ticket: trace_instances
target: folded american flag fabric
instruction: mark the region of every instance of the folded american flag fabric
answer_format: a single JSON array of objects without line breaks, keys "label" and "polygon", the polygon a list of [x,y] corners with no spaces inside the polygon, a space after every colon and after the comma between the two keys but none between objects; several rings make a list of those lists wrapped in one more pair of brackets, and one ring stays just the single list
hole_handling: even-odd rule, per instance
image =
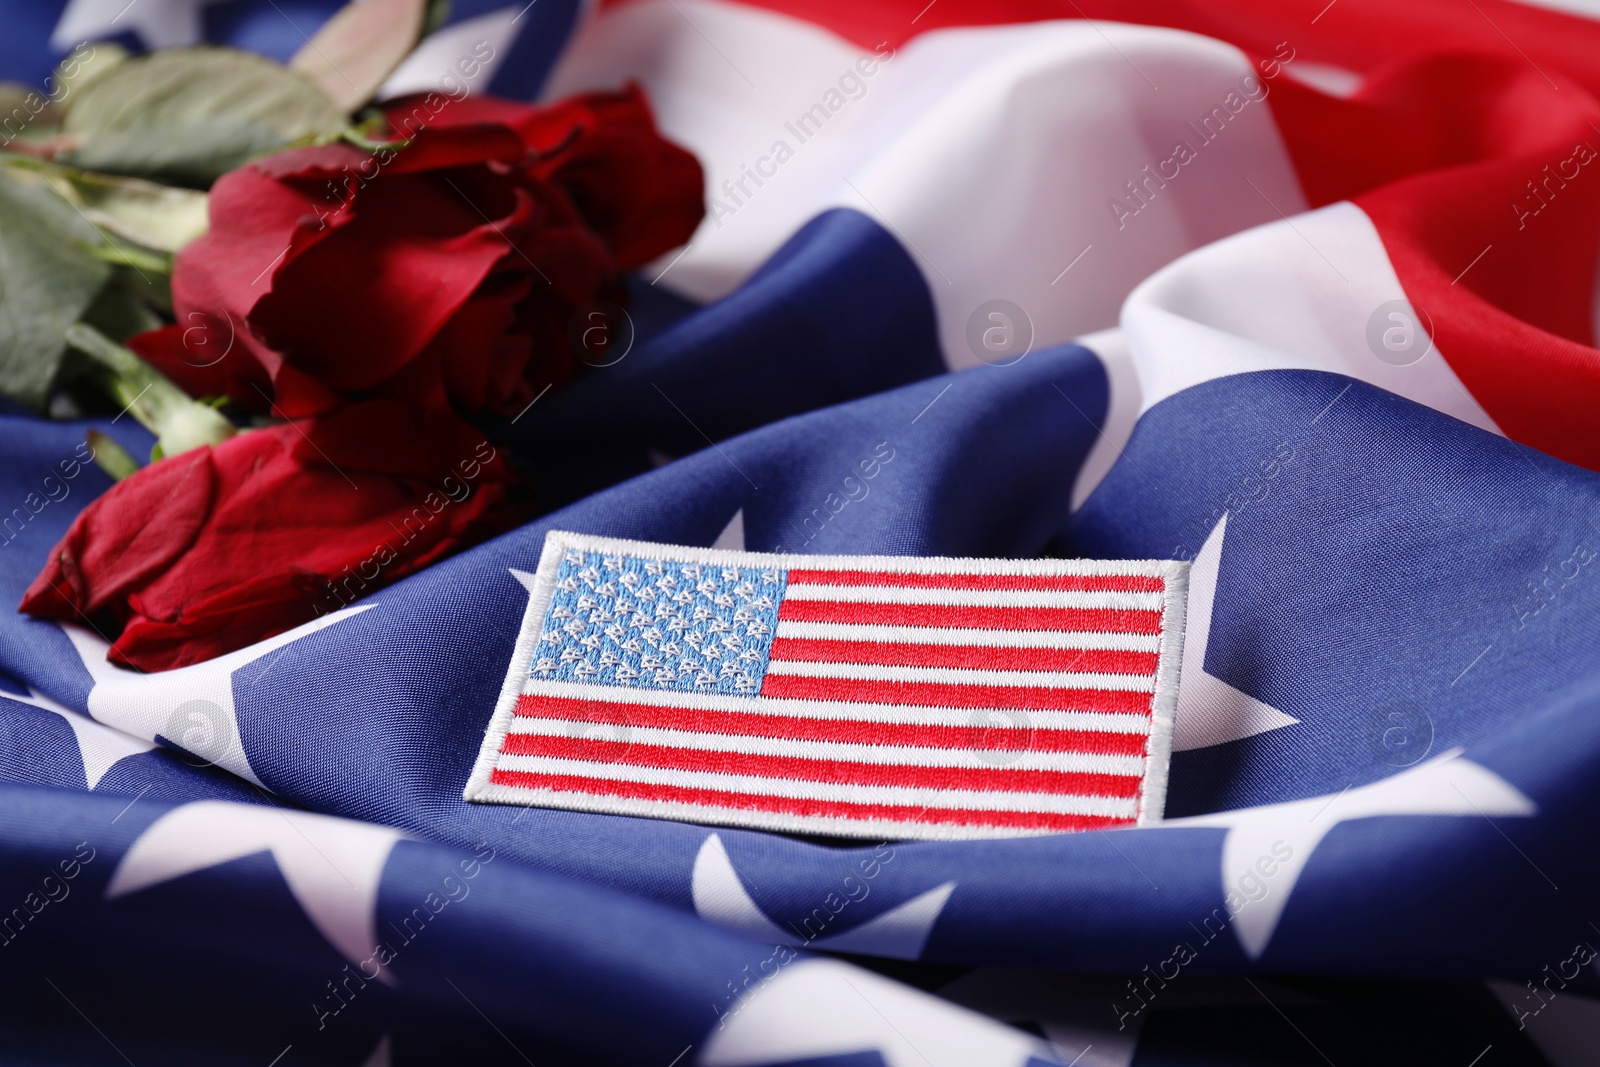
[{"label": "folded american flag fabric", "polygon": [[[537,519],[265,642],[179,669],[143,675],[108,663],[102,634],[0,611],[0,1059],[18,1063],[1058,1064],[1588,1064],[1600,1045],[1600,864],[1593,847],[1600,794],[1600,475],[1596,270],[1600,260],[1600,26],[1577,0],[1214,0],[855,0],[617,0],[503,5],[459,0],[388,85],[393,95],[458,84],[461,55],[494,53],[471,88],[529,100],[637,81],[661,126],[705,167],[707,216],[692,240],[629,279],[630,351],[528,407],[505,434],[539,496]],[[210,39],[286,58],[339,3],[48,0],[5,5],[0,76],[35,88],[81,39],[152,48]],[[154,441],[128,418],[57,422],[8,407],[0,425],[0,594],[17,603],[79,511],[112,484],[80,451],[91,428],[146,456]],[[1171,576],[1188,569],[1180,621],[1079,645],[1116,627],[1060,623],[1012,645],[987,643],[996,603],[945,603],[930,625],[915,575],[967,573],[941,558],[990,574]],[[670,662],[604,585],[608,555],[642,577],[722,559],[691,623]],[[1067,818],[1133,821],[1116,829],[1033,824],[1020,836],[928,834],[923,801],[998,792],[1027,797],[1010,811],[1063,816],[1038,796],[1096,797]],[[959,703],[978,672],[1095,677],[1096,707]],[[1164,654],[1176,655],[1164,802],[1152,801],[1151,733],[1095,732],[1105,749],[1049,749],[1097,716],[1160,714]],[[1016,609],[1144,613],[1163,589],[1045,590],[1106,598]],[[938,747],[936,729],[971,729],[957,783],[900,753]],[[971,789],[1021,775],[1106,776],[1092,788]],[[842,817],[816,803],[902,803],[917,789],[909,814]],[[916,727],[916,733],[796,733],[799,723]],[[5,344],[13,344],[26,285],[8,282]],[[838,715],[770,715],[828,703]]]}]

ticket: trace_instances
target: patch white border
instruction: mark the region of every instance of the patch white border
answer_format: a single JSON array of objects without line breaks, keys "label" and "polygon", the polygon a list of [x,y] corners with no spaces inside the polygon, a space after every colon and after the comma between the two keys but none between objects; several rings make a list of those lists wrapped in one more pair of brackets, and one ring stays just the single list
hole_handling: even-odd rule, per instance
[{"label": "patch white border", "polygon": [[957,840],[1050,835],[1061,832],[954,824],[921,824],[794,815],[635,798],[622,798],[495,785],[490,779],[530,673],[537,641],[564,551],[572,549],[675,562],[786,569],[887,569],[905,573],[965,573],[1054,576],[1149,576],[1163,578],[1161,641],[1136,827],[1161,822],[1166,800],[1184,635],[1189,563],[1169,560],[1081,560],[778,554],[681,546],[593,536],[552,529],[547,533],[536,573],[514,572],[529,590],[528,603],[499,698],[462,797],[467,801],[656,818],[748,829],[899,840]]}]

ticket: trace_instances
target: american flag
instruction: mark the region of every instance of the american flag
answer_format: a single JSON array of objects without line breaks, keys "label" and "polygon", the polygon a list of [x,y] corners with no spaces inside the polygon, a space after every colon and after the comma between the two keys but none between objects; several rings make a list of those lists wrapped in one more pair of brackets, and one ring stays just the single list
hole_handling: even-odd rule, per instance
[{"label": "american flag", "polygon": [[[662,129],[705,167],[708,216],[690,244],[630,278],[633,347],[519,415],[510,454],[537,480],[542,517],[295,631],[194,667],[145,675],[108,664],[99,635],[0,610],[0,1058],[55,1063],[367,1067],[395,1063],[962,1067],[1208,1067],[1220,1063],[1382,1067],[1596,1067],[1600,1013],[1600,438],[1596,268],[1600,257],[1600,22],[1590,0],[627,0],[456,0],[388,90],[546,99],[640,83]],[[702,804],[689,821],[463,800],[465,783],[498,767],[506,736],[559,745],[611,778],[573,778],[567,809],[645,769],[604,755],[672,729],[715,747],[668,751],[744,762],[761,736],[660,724],[659,716],[820,701],[760,689],[841,682],[772,670],[838,626],[908,626],[779,618],[764,671],[662,683],[619,685],[618,662],[579,682],[529,591],[550,530],[743,551],[944,557],[1191,559],[1168,788],[1160,822],[1134,828],[981,840],[839,842],[723,825]],[[288,60],[341,0],[0,0],[0,82],[2,141],[64,83],[51,72],[76,45],[229,44]],[[73,519],[113,481],[78,451],[93,428],[142,460],[156,441],[129,416],[55,420],[0,410],[0,591],[13,609]],[[965,748],[933,746],[933,726],[813,715],[783,721],[864,730],[828,742],[963,756],[962,774],[1017,773],[1042,756],[1043,708],[948,708],[947,728],[985,727]],[[0,219],[0,380],[12,345],[43,336],[32,295],[53,276],[22,271],[33,219]],[[1143,648],[1106,648],[1053,664],[1023,665],[900,661],[889,666],[1129,674]],[[868,564],[771,556],[792,613],[802,572]],[[860,458],[887,439],[900,455],[871,483]],[[808,522],[848,469],[864,477],[857,491]],[[485,41],[495,57],[474,81],[451,73]],[[533,711],[580,684],[590,694],[563,714]],[[876,736],[890,726],[921,726],[907,743]]]},{"label": "american flag", "polygon": [[1161,816],[1170,748],[1187,565],[1178,562],[790,556],[614,541],[555,531],[548,535],[508,680],[465,797],[470,799],[847,836],[963,838],[1073,831],[1154,822]]}]

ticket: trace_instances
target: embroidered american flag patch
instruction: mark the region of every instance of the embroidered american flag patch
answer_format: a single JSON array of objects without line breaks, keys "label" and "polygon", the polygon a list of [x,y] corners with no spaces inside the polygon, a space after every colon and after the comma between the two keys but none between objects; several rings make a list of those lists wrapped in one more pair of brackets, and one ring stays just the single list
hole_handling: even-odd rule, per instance
[{"label": "embroidered american flag patch", "polygon": [[1143,824],[1159,820],[1165,799],[1188,565],[1172,561],[1023,560],[780,555],[661,545],[552,532],[547,537],[505,686],[464,795],[469,800],[652,817],[771,830],[895,839],[946,839],[1041,834]]}]

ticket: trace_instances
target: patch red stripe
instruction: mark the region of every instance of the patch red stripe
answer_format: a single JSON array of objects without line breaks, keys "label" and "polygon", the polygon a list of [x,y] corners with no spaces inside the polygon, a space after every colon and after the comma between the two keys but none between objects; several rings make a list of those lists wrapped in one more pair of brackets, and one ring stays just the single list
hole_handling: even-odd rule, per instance
[{"label": "patch red stripe", "polygon": [[842,602],[801,600],[785,597],[779,608],[779,621],[807,621],[864,624],[1014,630],[1084,631],[1152,634],[1161,632],[1159,610],[1090,609]]},{"label": "patch red stripe", "polygon": [[774,661],[793,661],[988,669],[1065,671],[1154,675],[1158,665],[1158,653],[1150,652],[1061,648],[1028,648],[859,641],[779,637],[772,644],[770,659]]},{"label": "patch red stripe", "polygon": [[982,685],[808,677],[768,673],[760,691],[764,697],[964,708],[987,707],[1150,714],[1151,693],[1111,690]]},{"label": "patch red stripe", "polygon": [[489,776],[491,783],[530,789],[544,789],[609,797],[623,797],[810,816],[933,824],[950,824],[1062,831],[1086,830],[1133,824],[1134,818],[1071,815],[1067,814],[913,807],[908,805],[878,805],[771,796],[664,785],[613,781],[575,776],[494,769]]},{"label": "patch red stripe", "polygon": [[1005,590],[1045,590],[1159,592],[1163,590],[1163,581],[1156,577],[1135,575],[1065,575],[985,574],[962,573],[924,574],[891,571],[823,570],[796,569],[788,571],[788,585],[894,586],[913,588],[986,589]]},{"label": "patch red stripe", "polygon": [[[786,780],[929,788],[1008,791],[1114,797],[1136,797],[1143,783],[1141,777],[1084,772],[1021,770],[983,765],[974,752],[974,766],[958,767],[885,764],[713,751],[575,737],[509,733],[503,751],[510,754],[540,756],[698,772],[715,772]],[[1005,755],[990,757],[999,763]]]},{"label": "patch red stripe", "polygon": [[949,726],[886,723],[762,714],[744,711],[730,712],[634,703],[618,703],[546,696],[521,695],[514,713],[524,717],[566,719],[602,724],[666,728],[705,733],[871,744],[917,746],[946,749],[1054,751],[1098,754],[1145,755],[1147,734],[1084,730],[1008,728],[997,725]]}]

